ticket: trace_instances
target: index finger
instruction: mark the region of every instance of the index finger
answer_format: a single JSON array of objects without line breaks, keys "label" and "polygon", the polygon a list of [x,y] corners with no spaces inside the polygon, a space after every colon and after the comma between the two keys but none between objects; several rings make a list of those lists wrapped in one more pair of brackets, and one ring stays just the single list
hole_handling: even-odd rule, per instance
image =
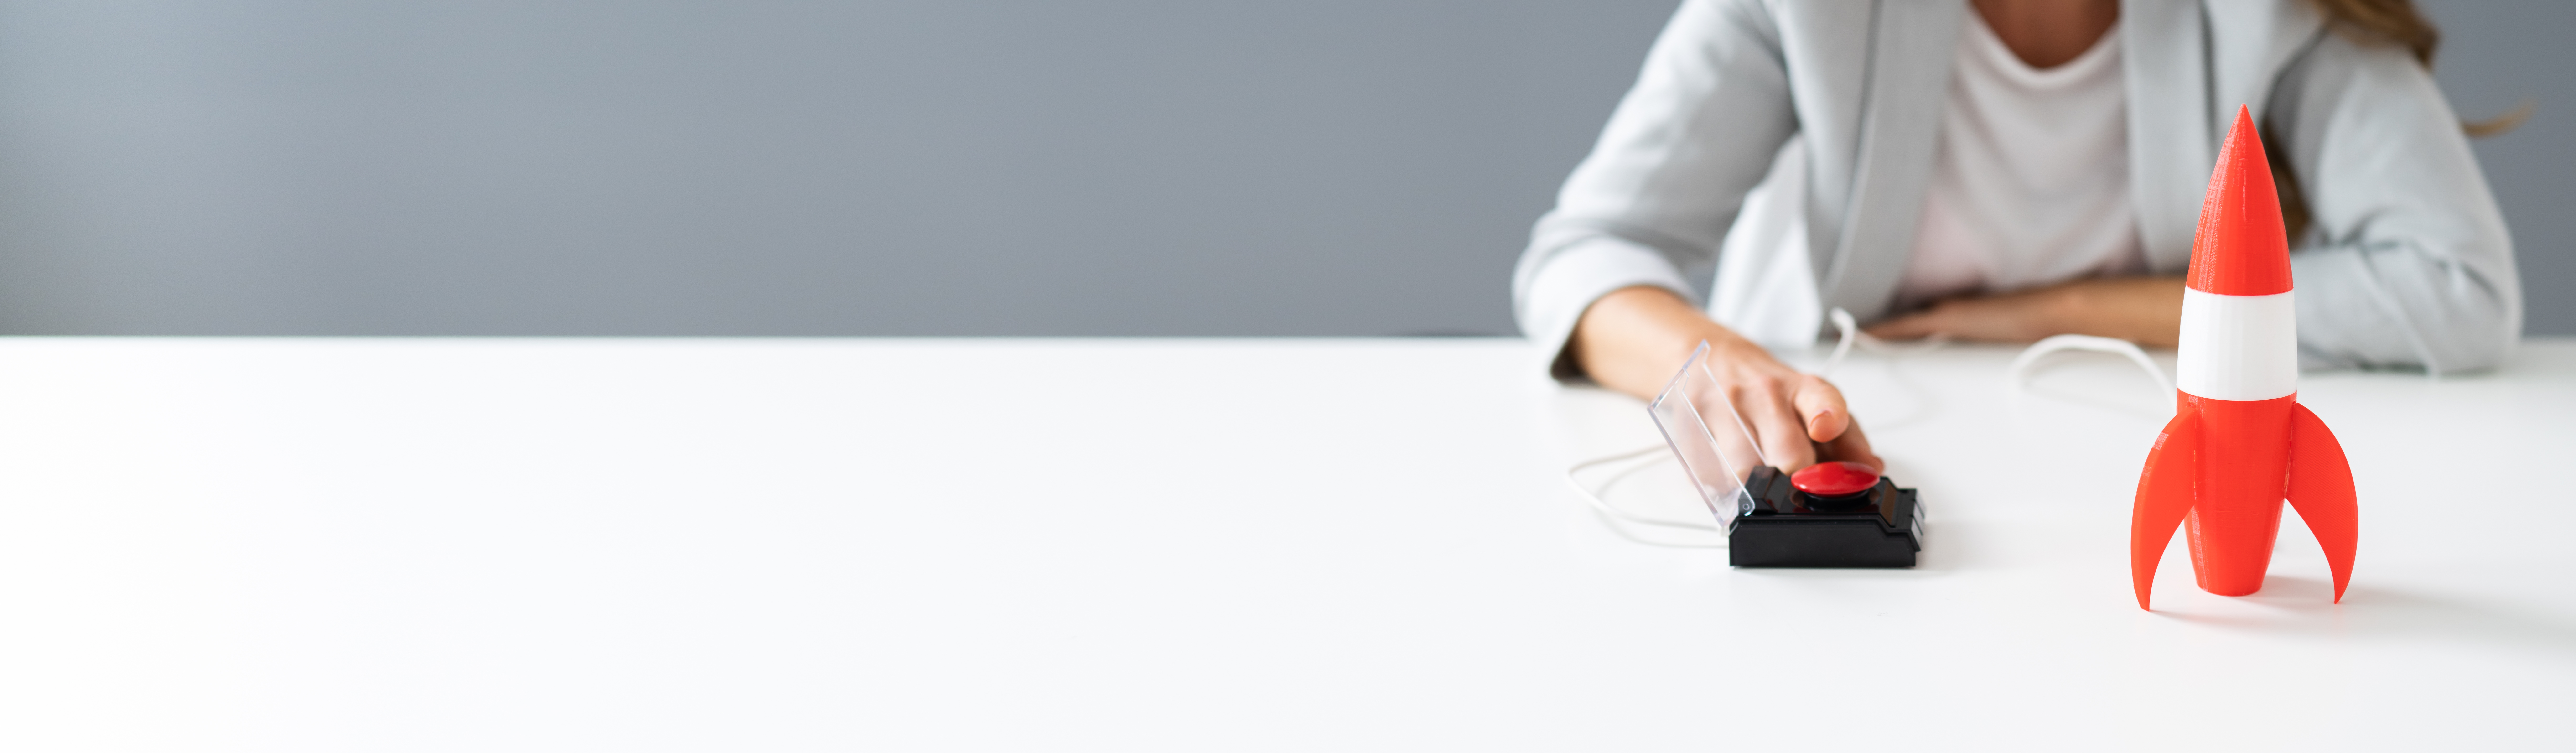
[{"label": "index finger", "polygon": [[1851,424],[1847,403],[1836,387],[1821,377],[1813,375],[1804,375],[1792,400],[1807,438],[1815,442],[1829,442],[1842,435]]},{"label": "index finger", "polygon": [[1734,401],[1735,407],[1761,449],[1767,463],[1785,472],[1793,472],[1814,463],[1815,447],[1808,437],[1806,422],[1794,404],[1795,394],[1789,385],[1766,380],[1737,391]]},{"label": "index finger", "polygon": [[1884,472],[1886,468],[1885,462],[1875,454],[1861,427],[1855,422],[1850,424],[1845,432],[1828,442],[1819,443],[1819,458],[1827,460],[1859,462]]}]

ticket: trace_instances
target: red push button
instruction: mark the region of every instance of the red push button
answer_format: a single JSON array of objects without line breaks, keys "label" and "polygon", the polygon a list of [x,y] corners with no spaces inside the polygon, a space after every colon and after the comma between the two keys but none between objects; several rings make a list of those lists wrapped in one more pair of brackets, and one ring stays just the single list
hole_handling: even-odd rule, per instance
[{"label": "red push button", "polygon": [[1875,486],[1880,478],[1879,472],[1870,466],[1854,462],[1836,461],[1814,464],[1791,475],[1791,483],[1799,490],[1818,497],[1842,497],[1860,494]]}]

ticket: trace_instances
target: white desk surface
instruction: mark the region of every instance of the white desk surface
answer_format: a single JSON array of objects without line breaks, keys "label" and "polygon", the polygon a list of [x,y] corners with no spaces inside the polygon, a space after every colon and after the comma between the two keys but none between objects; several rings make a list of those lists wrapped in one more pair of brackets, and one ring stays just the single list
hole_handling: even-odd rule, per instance
[{"label": "white desk surface", "polygon": [[[2309,376],[2302,396],[2343,438],[2362,492],[2363,534],[2350,597],[2334,607],[2314,541],[2291,519],[2265,590],[2239,599],[2198,592],[2178,542],[2160,574],[2155,614],[2133,606],[2124,542],[2137,468],[2169,402],[2122,360],[2063,355],[2017,395],[2002,376],[2012,348],[1956,348],[1896,361],[1860,354],[1838,374],[1900,482],[1919,487],[1934,513],[1923,566],[1907,571],[1731,570],[1720,551],[1649,548],[1619,538],[1579,505],[1558,476],[1569,461],[1657,441],[1635,400],[1546,382],[1520,341],[632,341],[15,339],[0,346],[0,750],[1018,750],[2565,749],[2576,688],[2575,341],[2532,342],[2506,372],[2445,380],[2382,373]],[[1676,471],[1659,469],[1611,492],[1629,506],[1697,518]]]}]

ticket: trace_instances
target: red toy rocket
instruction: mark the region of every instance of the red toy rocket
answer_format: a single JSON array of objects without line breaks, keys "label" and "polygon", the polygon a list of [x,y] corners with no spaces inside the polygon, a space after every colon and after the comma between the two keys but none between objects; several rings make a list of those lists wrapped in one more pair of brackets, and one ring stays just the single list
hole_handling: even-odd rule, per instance
[{"label": "red toy rocket", "polygon": [[2177,526],[2187,522],[2190,553],[2200,588],[2229,597],[2255,593],[2263,584],[2286,498],[2316,536],[2330,564],[2338,604],[2348,582],[2357,536],[2356,496],[2346,457],[2333,434],[2319,418],[2296,401],[2298,364],[2292,271],[2273,178],[2250,114],[2241,106],[2209,183],[2190,260],[2178,349],[2178,412],[2158,437],[2142,472],[2133,511],[2132,570],[2138,605],[2146,610],[2155,570]]}]

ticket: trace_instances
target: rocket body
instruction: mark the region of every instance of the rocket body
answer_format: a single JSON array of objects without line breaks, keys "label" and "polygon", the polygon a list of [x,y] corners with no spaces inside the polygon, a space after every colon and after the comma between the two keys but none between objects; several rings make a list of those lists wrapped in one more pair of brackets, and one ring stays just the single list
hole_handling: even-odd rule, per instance
[{"label": "rocket body", "polygon": [[2178,350],[2177,414],[2159,437],[2142,474],[2133,521],[2133,580],[2141,608],[2146,608],[2154,570],[2178,523],[2185,529],[2198,586],[2219,595],[2248,595],[2262,588],[2285,502],[2296,507],[2328,553],[2338,602],[2348,581],[2358,518],[2348,466],[2332,433],[2297,400],[2297,337],[2291,268],[2273,180],[2249,115],[2242,107],[2212,175],[2188,271]]},{"label": "rocket body", "polygon": [[2195,500],[2183,523],[2198,586],[2212,593],[2229,596],[2250,595],[2260,589],[2275,545],[2285,499],[2291,410],[2295,405],[2294,397],[2262,401],[2233,401],[2202,399],[2184,395],[2182,402],[2196,404],[2203,418],[2196,472]]}]

